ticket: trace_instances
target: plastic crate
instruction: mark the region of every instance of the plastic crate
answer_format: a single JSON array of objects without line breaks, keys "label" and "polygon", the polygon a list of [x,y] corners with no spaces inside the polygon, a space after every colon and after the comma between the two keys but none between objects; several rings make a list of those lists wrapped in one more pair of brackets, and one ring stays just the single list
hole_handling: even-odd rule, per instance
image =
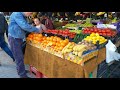
[{"label": "plastic crate", "polygon": [[43,74],[40,72],[34,67],[30,65],[30,73],[35,75],[36,78],[43,78]]}]

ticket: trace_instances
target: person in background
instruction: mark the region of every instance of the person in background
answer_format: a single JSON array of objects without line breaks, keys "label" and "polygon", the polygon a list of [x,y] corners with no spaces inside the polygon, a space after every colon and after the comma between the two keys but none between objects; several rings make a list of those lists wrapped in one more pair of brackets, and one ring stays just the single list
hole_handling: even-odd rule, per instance
[{"label": "person in background", "polygon": [[37,28],[40,30],[40,34],[41,33],[46,30],[47,30],[47,29],[44,24],[42,24],[39,18],[34,18],[33,20],[36,27]]},{"label": "person in background", "polygon": [[44,15],[42,20],[41,23],[45,25],[47,29],[54,29],[54,26],[52,20],[46,15]]},{"label": "person in background", "polygon": [[18,71],[18,76],[19,74],[20,78],[29,78],[26,73],[24,62],[24,56],[22,50],[22,46],[23,40],[24,40],[26,36],[25,35],[25,31],[32,32],[40,33],[40,30],[37,28],[33,26],[28,23],[26,17],[27,17],[31,16],[33,12],[13,12],[10,17],[10,21],[8,29],[8,39],[10,46],[12,52],[15,59],[17,71]]},{"label": "person in background", "polygon": [[6,20],[3,14],[1,12],[0,15],[0,45],[1,49],[3,49],[13,60],[14,62],[14,58],[12,53],[8,46],[9,45],[5,42],[5,38],[4,34],[5,36],[5,31],[9,30],[8,29],[8,25]]}]

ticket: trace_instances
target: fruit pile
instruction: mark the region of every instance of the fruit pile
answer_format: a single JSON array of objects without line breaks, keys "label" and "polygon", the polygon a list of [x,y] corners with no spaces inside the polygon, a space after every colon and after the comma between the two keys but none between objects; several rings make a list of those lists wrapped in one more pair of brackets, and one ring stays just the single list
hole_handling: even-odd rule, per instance
[{"label": "fruit pile", "polygon": [[62,53],[63,54],[69,53],[73,51],[73,46],[74,48],[75,44],[74,42],[70,42],[63,48]]},{"label": "fruit pile", "polygon": [[80,25],[82,27],[91,27],[95,26],[91,23],[85,23]]},{"label": "fruit pile", "polygon": [[81,57],[84,51],[87,51],[87,46],[85,45],[75,45],[73,48],[73,52],[72,53],[77,56]]},{"label": "fruit pile", "polygon": [[74,38],[76,34],[75,32],[70,32],[69,29],[64,29],[66,30],[47,30],[44,32],[49,34],[50,33],[57,35],[62,35],[64,37],[69,36],[69,38]]},{"label": "fruit pile", "polygon": [[81,34],[77,34],[74,38],[73,40],[76,44],[77,43],[81,41],[88,36],[85,34],[79,33]]},{"label": "fruit pile", "polygon": [[69,23],[70,24],[66,24],[65,27],[77,27],[77,24]]},{"label": "fruit pile", "polygon": [[60,37],[54,36],[47,37],[42,35],[43,34],[40,34],[32,33],[28,35],[27,40],[27,41],[31,41],[32,45],[34,45],[38,47],[40,47],[40,49],[41,49],[57,56],[71,61],[75,63],[80,64],[80,63],[82,59],[82,54],[83,56],[85,51],[86,52],[89,50],[94,50],[96,48],[95,45],[90,42],[88,42],[84,40],[83,41],[78,43],[78,44],[73,43],[75,42],[69,42],[69,40],[68,39],[62,40]]},{"label": "fruit pile", "polygon": [[73,33],[80,34],[81,32],[81,30],[68,30],[71,32],[75,32]]},{"label": "fruit pile", "polygon": [[40,34],[32,33],[28,35],[27,40],[28,41],[32,41],[33,44],[40,44],[42,47],[47,48],[45,47],[50,47],[54,49],[56,51],[62,51],[62,50],[69,42],[69,40],[68,39],[62,40],[60,37],[54,36],[47,37],[42,35],[43,34]]},{"label": "fruit pile", "polygon": [[101,36],[97,33],[93,33],[91,34],[89,35],[91,36],[87,36],[84,40],[90,42],[94,43],[92,44],[97,44],[97,42],[100,44],[102,44],[106,42],[107,42],[107,38],[106,40],[103,36]]},{"label": "fruit pile", "polygon": [[33,33],[32,33],[28,35],[27,40],[27,41],[31,41],[35,44],[42,42],[46,37],[41,34]]},{"label": "fruit pile", "polygon": [[114,37],[117,33],[117,32],[113,30],[108,28],[103,29],[95,28],[97,27],[93,27],[91,28],[84,28],[82,33],[85,34],[98,33],[100,35],[108,37]]},{"label": "fruit pile", "polygon": [[86,23],[82,24],[79,25],[82,27],[91,27],[95,26],[91,23],[91,19],[89,18],[87,18],[86,21]]},{"label": "fruit pile", "polygon": [[67,39],[63,40],[60,38],[56,36],[50,36],[52,37],[48,37],[40,44],[44,47],[50,47],[56,51],[59,52],[57,51],[62,51],[62,50],[69,42],[69,40]]},{"label": "fruit pile", "polygon": [[93,43],[88,41],[83,40],[77,44],[80,45],[86,45],[87,46],[86,49],[89,50],[94,50],[98,48],[93,44]]}]

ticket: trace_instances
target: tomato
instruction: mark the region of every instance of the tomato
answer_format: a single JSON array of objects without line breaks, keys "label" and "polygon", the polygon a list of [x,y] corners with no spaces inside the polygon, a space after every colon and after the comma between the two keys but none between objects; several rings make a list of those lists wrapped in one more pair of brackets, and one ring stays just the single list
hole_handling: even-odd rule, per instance
[{"label": "tomato", "polygon": [[115,31],[110,32],[112,33],[112,36],[114,36],[118,33]]},{"label": "tomato", "polygon": [[89,32],[85,31],[84,34],[87,34]]},{"label": "tomato", "polygon": [[85,34],[85,30],[83,30],[82,33]]},{"label": "tomato", "polygon": [[100,29],[98,29],[98,32],[101,33],[103,31]]},{"label": "tomato", "polygon": [[107,32],[103,29],[102,32],[103,33]]},{"label": "tomato", "polygon": [[89,29],[90,28],[86,28],[87,32]]},{"label": "tomato", "polygon": [[94,29],[94,32],[98,32],[98,29]]},{"label": "tomato", "polygon": [[90,29],[91,32],[95,31],[93,30],[95,29]]},{"label": "tomato", "polygon": [[103,33],[98,33],[101,35],[103,35]]},{"label": "tomato", "polygon": [[108,33],[112,31],[110,29],[106,29],[106,33],[107,31]]},{"label": "tomato", "polygon": [[106,33],[102,33],[103,36],[107,36],[107,34]]},{"label": "tomato", "polygon": [[76,35],[75,31],[74,33],[73,31],[72,35]]},{"label": "tomato", "polygon": [[88,31],[87,33],[90,34],[92,32]]},{"label": "tomato", "polygon": [[107,33],[107,36],[110,37],[113,35],[111,33]]}]

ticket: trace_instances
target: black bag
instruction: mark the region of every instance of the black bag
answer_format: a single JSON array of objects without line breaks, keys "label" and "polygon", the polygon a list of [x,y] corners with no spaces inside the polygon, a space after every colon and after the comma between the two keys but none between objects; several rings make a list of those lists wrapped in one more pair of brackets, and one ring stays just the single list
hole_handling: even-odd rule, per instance
[{"label": "black bag", "polygon": [[24,55],[25,54],[26,42],[25,40],[22,45],[22,49]]},{"label": "black bag", "polygon": [[[26,42],[25,40],[22,45],[22,49],[24,55],[25,54]],[[26,32],[26,37],[29,37],[27,36],[31,33],[30,32]]]}]

